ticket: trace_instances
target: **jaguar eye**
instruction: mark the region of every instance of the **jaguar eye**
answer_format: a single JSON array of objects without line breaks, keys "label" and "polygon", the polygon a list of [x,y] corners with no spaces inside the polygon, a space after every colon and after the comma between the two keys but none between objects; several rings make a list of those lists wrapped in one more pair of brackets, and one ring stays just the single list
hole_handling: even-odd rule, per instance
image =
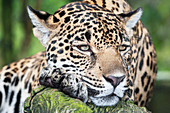
[{"label": "jaguar eye", "polygon": [[119,51],[124,51],[128,48],[127,47],[126,45],[122,45],[120,46],[119,47]]},{"label": "jaguar eye", "polygon": [[77,48],[82,51],[90,51],[90,46],[88,45],[78,45]]}]

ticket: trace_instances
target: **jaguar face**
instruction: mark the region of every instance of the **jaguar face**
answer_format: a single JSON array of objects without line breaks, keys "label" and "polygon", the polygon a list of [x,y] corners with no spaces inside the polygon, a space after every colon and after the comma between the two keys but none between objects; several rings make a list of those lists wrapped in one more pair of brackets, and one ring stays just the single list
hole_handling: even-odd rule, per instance
[{"label": "jaguar face", "polygon": [[[128,66],[130,66],[132,52],[131,47],[132,29],[136,23],[140,18],[141,14],[141,10],[134,11],[130,16],[125,18],[120,15],[116,15],[109,11],[103,9],[97,6],[80,3],[72,3],[65,6],[60,9],[53,15],[43,12],[38,12],[32,9],[28,11],[32,21],[34,25],[34,34],[41,42],[45,46],[48,64],[52,67],[60,68],[64,69],[68,73],[75,74],[87,85],[88,89],[88,94],[93,103],[100,106],[108,106],[115,105],[124,95],[125,90],[127,90],[127,76]],[[77,8],[74,10],[75,6]]]}]

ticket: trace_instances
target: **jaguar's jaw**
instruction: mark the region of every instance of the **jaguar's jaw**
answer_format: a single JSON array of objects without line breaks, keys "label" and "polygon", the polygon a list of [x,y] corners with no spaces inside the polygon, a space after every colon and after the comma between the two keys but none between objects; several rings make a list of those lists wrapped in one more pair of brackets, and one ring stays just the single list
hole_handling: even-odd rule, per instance
[{"label": "jaguar's jaw", "polygon": [[120,100],[121,99],[117,96],[113,94],[114,95],[111,95],[103,97],[91,97],[93,96],[89,97],[93,103],[97,106],[115,106]]},{"label": "jaguar's jaw", "polygon": [[100,97],[94,96],[89,96],[89,97],[93,103],[97,106],[115,106],[121,99],[124,95],[125,90],[123,90],[117,94],[121,94],[120,95],[114,94],[118,92],[113,93],[109,95]]}]

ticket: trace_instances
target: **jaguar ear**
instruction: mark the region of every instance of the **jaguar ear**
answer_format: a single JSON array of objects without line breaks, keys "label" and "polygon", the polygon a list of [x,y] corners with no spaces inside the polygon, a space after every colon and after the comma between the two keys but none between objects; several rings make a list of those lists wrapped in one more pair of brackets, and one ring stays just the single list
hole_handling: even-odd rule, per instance
[{"label": "jaguar ear", "polygon": [[125,19],[126,27],[130,28],[134,28],[137,23],[141,17],[142,16],[142,12],[143,12],[142,8],[140,8],[136,9],[136,10],[126,14],[122,13],[124,14],[121,14],[119,15]]},{"label": "jaguar ear", "polygon": [[42,11],[37,11],[32,8],[29,6],[27,8],[28,13],[33,25],[33,32],[34,36],[38,38],[43,46],[46,47],[47,47],[47,44],[50,39],[49,37],[50,33],[52,30],[50,27],[49,23],[50,24],[49,22],[48,22],[52,15],[46,12]]}]

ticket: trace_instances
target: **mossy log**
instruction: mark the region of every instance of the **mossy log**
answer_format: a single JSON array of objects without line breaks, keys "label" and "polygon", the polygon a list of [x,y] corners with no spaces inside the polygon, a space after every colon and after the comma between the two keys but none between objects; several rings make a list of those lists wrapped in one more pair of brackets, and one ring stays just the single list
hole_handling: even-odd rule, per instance
[{"label": "mossy log", "polygon": [[59,91],[56,89],[48,88],[44,87],[40,86],[42,87],[37,88],[32,92],[31,97],[27,98],[25,102],[24,108],[24,112],[27,113],[148,113],[147,109],[144,107],[138,107],[134,104],[132,102],[128,101],[127,102],[121,101],[114,107],[99,107],[89,103],[86,104],[77,99],[72,98]]}]

